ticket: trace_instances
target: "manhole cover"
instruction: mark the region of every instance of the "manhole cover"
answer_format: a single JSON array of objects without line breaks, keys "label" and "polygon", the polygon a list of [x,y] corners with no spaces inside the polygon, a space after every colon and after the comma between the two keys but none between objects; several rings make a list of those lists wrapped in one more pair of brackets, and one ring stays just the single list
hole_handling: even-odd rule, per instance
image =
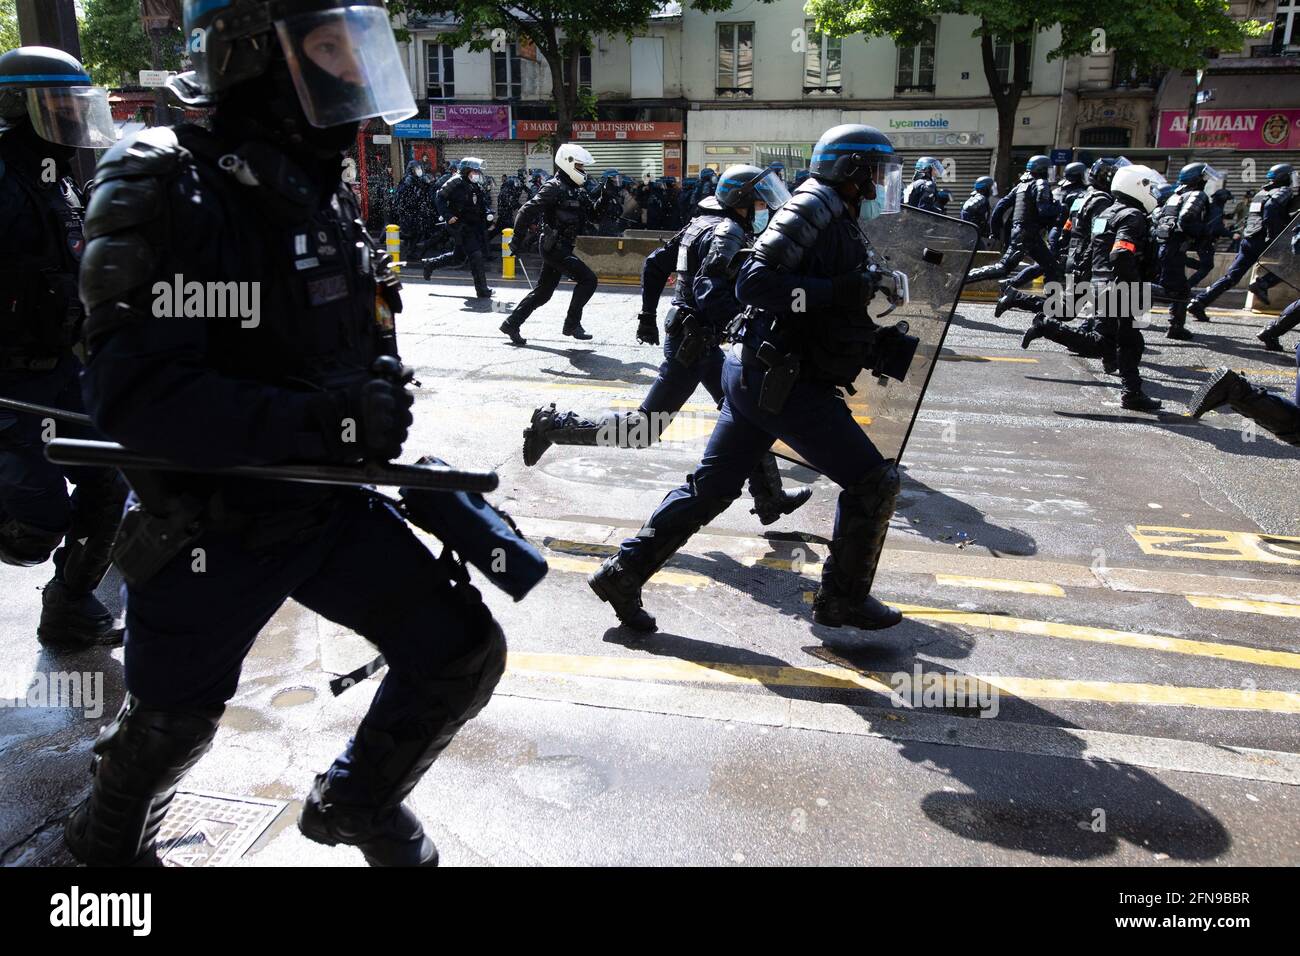
[{"label": "manhole cover", "polygon": [[240,859],[286,806],[286,802],[228,795],[179,792],[172,803],[159,834],[158,853],[164,865],[183,867],[207,867],[231,865]]}]

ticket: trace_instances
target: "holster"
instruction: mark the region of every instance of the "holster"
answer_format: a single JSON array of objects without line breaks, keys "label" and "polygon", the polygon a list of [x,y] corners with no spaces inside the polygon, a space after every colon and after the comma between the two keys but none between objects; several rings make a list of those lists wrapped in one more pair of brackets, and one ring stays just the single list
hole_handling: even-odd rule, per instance
[{"label": "holster", "polygon": [[158,514],[137,501],[127,511],[119,528],[112,550],[112,559],[129,585],[138,586],[145,584],[182,551],[200,537],[204,529],[202,521],[203,507],[190,499],[182,498],[171,502],[172,508],[165,514]]},{"label": "holster", "polygon": [[801,361],[797,353],[783,354],[769,342],[765,342],[756,350],[744,344],[740,345],[742,361],[747,364],[757,365],[765,369],[762,380],[757,405],[763,412],[776,415],[782,412],[800,375]]},{"label": "holster", "polygon": [[680,342],[674,354],[674,358],[680,365],[689,368],[697,363],[711,343],[711,337],[702,327],[697,316],[688,310],[674,306],[669,309],[665,326],[666,331],[670,334],[677,334],[680,329]]}]

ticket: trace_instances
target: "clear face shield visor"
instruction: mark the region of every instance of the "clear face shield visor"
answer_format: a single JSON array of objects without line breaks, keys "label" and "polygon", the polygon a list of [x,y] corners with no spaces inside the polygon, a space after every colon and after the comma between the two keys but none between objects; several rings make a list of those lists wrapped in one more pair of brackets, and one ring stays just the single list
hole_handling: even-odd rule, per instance
[{"label": "clear face shield visor", "polygon": [[48,87],[28,88],[25,92],[28,114],[37,135],[50,142],[76,148],[106,149],[116,143],[117,135],[108,101],[107,91],[99,87],[88,86],[84,87]]},{"label": "clear face shield visor", "polygon": [[[872,167],[870,181],[874,185],[875,197],[879,214],[886,215],[899,213],[902,206],[903,185],[902,176],[902,165],[895,161],[877,163]],[[862,191],[865,199],[867,192],[865,185]]]},{"label": "clear face shield visor", "polygon": [[747,188],[751,191],[757,203],[763,203],[770,212],[774,212],[791,198],[791,194],[785,182],[781,179],[777,170],[769,168],[759,177],[750,183]]},{"label": "clear face shield visor", "polygon": [[1226,177],[1225,173],[1207,165],[1204,170],[1204,178],[1205,180],[1204,191],[1207,197],[1213,196],[1218,192],[1224,188]]},{"label": "clear face shield visor", "polygon": [[392,125],[417,113],[385,7],[377,6],[354,6],[288,16],[274,24],[304,113],[311,124],[322,129],[378,116]]}]

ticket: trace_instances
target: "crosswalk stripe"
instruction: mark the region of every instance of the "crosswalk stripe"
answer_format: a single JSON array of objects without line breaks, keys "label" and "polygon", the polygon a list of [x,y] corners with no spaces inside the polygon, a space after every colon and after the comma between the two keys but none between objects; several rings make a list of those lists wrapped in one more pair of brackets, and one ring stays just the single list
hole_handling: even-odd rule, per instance
[{"label": "crosswalk stripe", "polygon": [[992,578],[982,578],[951,574],[935,573],[936,584],[995,591],[1059,597],[1065,597],[1065,590],[1060,586],[1052,583]]},{"label": "crosswalk stripe", "polygon": [[1273,616],[1300,618],[1300,604],[1229,598],[1203,595],[1189,594],[1185,596],[1187,601],[1197,608],[1259,614]]}]

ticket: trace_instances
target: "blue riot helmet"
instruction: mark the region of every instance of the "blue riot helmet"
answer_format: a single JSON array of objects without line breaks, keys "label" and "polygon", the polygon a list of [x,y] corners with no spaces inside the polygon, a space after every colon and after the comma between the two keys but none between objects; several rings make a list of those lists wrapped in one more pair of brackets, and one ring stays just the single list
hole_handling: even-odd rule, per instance
[{"label": "blue riot helmet", "polygon": [[972,187],[974,191],[988,197],[996,196],[996,181],[990,176],[982,176],[975,180]]},{"label": "blue riot helmet", "polygon": [[1176,190],[1176,184],[1166,183],[1158,187],[1155,193],[1156,198],[1159,204],[1163,204]]},{"label": "blue riot helmet", "polygon": [[1052,168],[1052,164],[1049,157],[1044,155],[1034,155],[1029,158],[1026,163],[1025,170],[1031,177],[1040,179],[1047,178]]},{"label": "blue riot helmet", "polygon": [[15,126],[25,118],[29,119],[35,133],[48,142],[71,148],[108,148],[116,142],[116,129],[112,118],[106,89],[94,86],[79,61],[62,50],[38,46],[17,47],[0,56],[0,133]]},{"label": "blue riot helmet", "polygon": [[811,176],[821,182],[834,186],[852,183],[866,199],[881,200],[879,212],[887,214],[900,212],[902,195],[901,167],[896,153],[887,136],[873,127],[861,124],[844,124],[827,130],[814,146],[810,166]]},{"label": "blue riot helmet", "polygon": [[[725,169],[719,179],[717,188],[712,198],[720,207],[740,211],[752,208],[756,202],[763,202],[770,213],[781,207],[790,197],[790,193],[784,182],[771,167],[764,169],[748,164],[736,164]],[[705,199],[700,205],[706,209],[711,200]]]},{"label": "blue riot helmet", "polygon": [[922,156],[916,162],[914,168],[914,178],[929,178],[933,179],[936,175],[942,177],[945,170],[942,163],[936,158],[928,156]]},{"label": "blue riot helmet", "polygon": [[1295,171],[1292,165],[1287,163],[1278,163],[1269,168],[1265,175],[1265,179],[1273,185],[1278,186],[1295,185]]},{"label": "blue riot helmet", "polygon": [[1072,162],[1065,167],[1063,177],[1066,182],[1079,185],[1084,185],[1087,172],[1087,167],[1081,162]]}]

